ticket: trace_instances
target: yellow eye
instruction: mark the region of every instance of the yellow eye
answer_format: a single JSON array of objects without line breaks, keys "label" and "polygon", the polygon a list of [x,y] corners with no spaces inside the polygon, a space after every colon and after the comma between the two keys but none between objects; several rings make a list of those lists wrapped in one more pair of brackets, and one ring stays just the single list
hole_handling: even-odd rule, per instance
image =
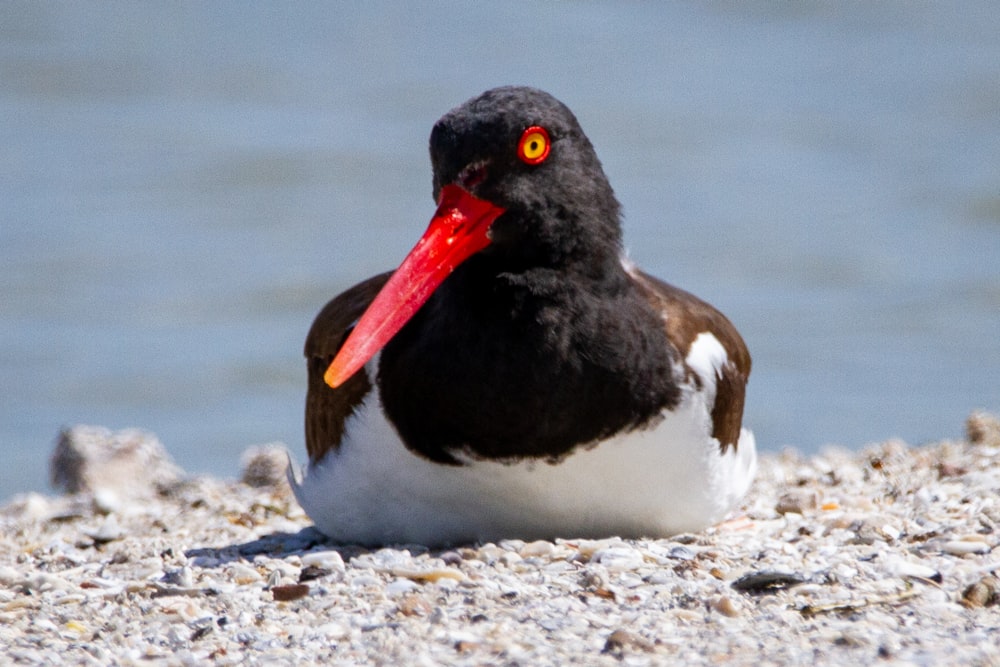
[{"label": "yellow eye", "polygon": [[547,131],[543,127],[537,126],[533,126],[526,129],[522,134],[518,148],[518,157],[524,162],[530,165],[536,165],[542,162],[548,157],[551,145],[550,139]]}]

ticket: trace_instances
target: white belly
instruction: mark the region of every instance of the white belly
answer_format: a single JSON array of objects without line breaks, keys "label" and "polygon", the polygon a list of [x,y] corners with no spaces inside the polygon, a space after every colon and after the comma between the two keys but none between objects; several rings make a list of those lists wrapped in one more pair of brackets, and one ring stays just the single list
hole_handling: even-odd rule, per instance
[{"label": "white belly", "polygon": [[737,450],[721,454],[718,441],[710,437],[710,423],[703,394],[687,391],[684,402],[651,429],[626,433],[589,448],[581,448],[554,464],[541,461],[505,463],[468,459],[460,466],[436,464],[408,451],[386,419],[373,391],[368,404],[350,419],[342,446],[308,467],[303,480],[292,479],[295,496],[321,532],[338,542],[370,544],[413,543],[436,545],[515,538],[658,537],[702,529],[722,519],[746,492],[757,468],[754,435],[744,428]]}]

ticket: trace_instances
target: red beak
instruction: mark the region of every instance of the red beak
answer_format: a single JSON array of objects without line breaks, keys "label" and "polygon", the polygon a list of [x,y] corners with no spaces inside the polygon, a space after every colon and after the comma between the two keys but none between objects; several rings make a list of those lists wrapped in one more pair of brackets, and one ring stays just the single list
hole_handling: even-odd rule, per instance
[{"label": "red beak", "polygon": [[488,233],[493,221],[503,213],[504,209],[472,195],[457,185],[449,184],[442,188],[437,209],[426,231],[364,313],[325,373],[324,380],[330,387],[337,388],[361,368],[400,330],[458,265],[490,244]]}]

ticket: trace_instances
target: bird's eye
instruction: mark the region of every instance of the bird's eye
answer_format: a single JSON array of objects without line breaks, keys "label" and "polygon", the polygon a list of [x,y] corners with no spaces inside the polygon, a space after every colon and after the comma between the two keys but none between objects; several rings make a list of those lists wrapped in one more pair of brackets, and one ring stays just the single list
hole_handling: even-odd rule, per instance
[{"label": "bird's eye", "polygon": [[518,148],[518,157],[524,162],[530,165],[537,165],[544,161],[549,155],[551,144],[548,132],[545,128],[538,126],[531,126],[522,133]]}]

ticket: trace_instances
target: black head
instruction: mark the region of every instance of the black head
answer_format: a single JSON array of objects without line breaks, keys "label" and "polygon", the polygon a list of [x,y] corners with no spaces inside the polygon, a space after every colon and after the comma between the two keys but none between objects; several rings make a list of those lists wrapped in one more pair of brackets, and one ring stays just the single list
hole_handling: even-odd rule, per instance
[{"label": "black head", "polygon": [[[558,267],[579,263],[602,264],[609,260],[617,262],[621,252],[620,207],[593,148],[572,112],[550,94],[533,88],[512,86],[492,89],[451,110],[436,123],[429,138],[435,200],[443,186],[452,182],[508,211],[494,222],[490,232],[491,244],[483,254],[504,258],[505,263]],[[518,151],[526,130],[533,127],[544,128],[550,142],[548,155],[539,162],[526,161]]]}]

